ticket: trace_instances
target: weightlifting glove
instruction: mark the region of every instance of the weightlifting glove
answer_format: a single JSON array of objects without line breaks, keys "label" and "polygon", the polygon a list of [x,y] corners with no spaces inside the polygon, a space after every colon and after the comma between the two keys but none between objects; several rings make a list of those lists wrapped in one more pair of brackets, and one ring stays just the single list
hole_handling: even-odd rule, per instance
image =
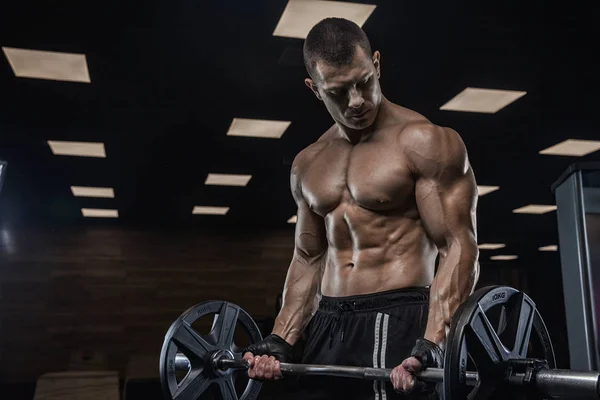
[{"label": "weightlifting glove", "polygon": [[[434,343],[424,338],[418,338],[411,352],[411,357],[418,359],[424,369],[429,368],[443,368],[444,360],[444,354],[440,347]],[[433,383],[428,383],[420,381],[417,379],[415,383],[415,391],[430,394],[435,392],[437,384]]]},{"label": "weightlifting glove", "polygon": [[288,362],[292,359],[293,353],[293,346],[288,343],[282,338],[274,333],[264,338],[263,340],[248,346],[249,347],[244,348],[243,353],[249,352],[257,356],[265,355],[274,357],[281,362]]}]

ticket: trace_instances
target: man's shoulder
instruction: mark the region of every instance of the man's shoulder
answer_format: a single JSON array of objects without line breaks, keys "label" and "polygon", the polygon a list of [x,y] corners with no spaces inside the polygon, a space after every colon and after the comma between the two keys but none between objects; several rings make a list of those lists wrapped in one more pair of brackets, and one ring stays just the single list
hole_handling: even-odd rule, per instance
[{"label": "man's shoulder", "polygon": [[402,147],[410,149],[417,147],[424,150],[432,148],[439,148],[440,144],[445,143],[449,145],[453,145],[462,143],[460,136],[454,129],[448,127],[437,125],[426,119],[410,121],[397,129],[397,137]]},{"label": "man's shoulder", "polygon": [[408,144],[419,139],[429,139],[434,137],[438,132],[442,128],[434,124],[427,118],[423,115],[415,111],[396,104],[390,103],[388,107],[389,116],[386,129],[387,135],[391,135]]},{"label": "man's shoulder", "polygon": [[324,149],[328,147],[332,140],[332,135],[329,135],[329,130],[317,140],[310,144],[299,152],[295,157],[292,163],[290,175],[293,197],[297,199],[301,196],[302,188],[301,190],[303,175],[308,169],[310,165]]},{"label": "man's shoulder", "polygon": [[417,112],[394,104],[390,114],[394,117],[394,122],[388,131],[392,136],[396,143],[395,147],[411,165],[416,166],[423,164],[428,160],[446,164],[462,164],[466,158],[466,149],[461,137],[455,130],[449,127],[437,125],[424,116]]},{"label": "man's shoulder", "polygon": [[398,132],[398,140],[399,146],[405,158],[412,166],[418,170],[424,170],[429,169],[435,166],[459,166],[463,168],[468,158],[466,148],[459,134],[453,129],[448,127],[437,125],[429,121],[417,121],[408,124]]},{"label": "man's shoulder", "polygon": [[318,155],[323,150],[334,140],[334,136],[332,132],[333,127],[332,127],[322,135],[314,142],[310,144],[299,152],[296,156],[292,164],[292,169],[295,170],[301,169],[305,166],[311,163]]}]

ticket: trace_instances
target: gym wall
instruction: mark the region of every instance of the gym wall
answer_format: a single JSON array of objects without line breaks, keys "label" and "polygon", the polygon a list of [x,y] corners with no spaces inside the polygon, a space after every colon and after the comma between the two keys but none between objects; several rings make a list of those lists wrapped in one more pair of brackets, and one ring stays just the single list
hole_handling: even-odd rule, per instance
[{"label": "gym wall", "polygon": [[174,320],[185,310],[196,303],[214,299],[231,301],[243,307],[258,321],[274,316],[276,299],[281,290],[292,252],[293,232],[215,235],[201,234],[183,234],[131,231],[120,229],[2,231],[0,237],[2,260],[0,264],[0,289],[1,353],[0,382],[35,381],[43,372],[67,370],[83,350],[104,361],[103,369],[117,369],[124,375],[131,356],[149,356],[158,377],[158,357],[166,331]]},{"label": "gym wall", "polygon": [[[196,303],[214,299],[231,301],[241,306],[269,331],[275,313],[277,297],[281,292],[293,248],[293,229],[265,232],[236,232],[223,233],[138,231],[119,228],[2,230],[0,237],[0,331],[2,339],[0,343],[0,383],[34,382],[42,373],[85,368],[118,370],[123,380],[127,378],[129,364],[133,358],[147,365],[135,367],[158,375],[158,357],[165,333],[173,321],[185,310]],[[504,284],[527,290],[527,275],[509,265],[483,263],[479,286]],[[531,296],[539,303],[544,303],[541,290]],[[545,319],[553,318],[553,311],[541,313]]]}]

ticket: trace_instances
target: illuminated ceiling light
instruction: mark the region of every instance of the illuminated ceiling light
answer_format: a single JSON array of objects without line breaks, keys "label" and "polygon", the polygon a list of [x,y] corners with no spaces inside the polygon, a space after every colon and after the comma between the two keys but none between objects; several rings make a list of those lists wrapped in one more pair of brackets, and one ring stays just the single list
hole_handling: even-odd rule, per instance
[{"label": "illuminated ceiling light", "polygon": [[295,215],[293,216],[287,220],[287,223],[293,224],[297,223],[297,216]]},{"label": "illuminated ceiling light", "polygon": [[528,92],[522,91],[502,90],[474,88],[468,87],[441,107],[440,110],[486,113],[493,114],[525,95]]},{"label": "illuminated ceiling light", "polygon": [[285,9],[273,33],[274,36],[302,39],[305,39],[311,28],[323,19],[330,17],[341,17],[355,22],[358,26],[362,27],[375,9],[377,5],[354,3],[339,1],[303,0],[289,0]]},{"label": "illuminated ceiling light", "polygon": [[75,156],[87,157],[106,158],[106,155],[104,143],[84,142],[56,141],[48,141],[48,144],[54,155]]},{"label": "illuminated ceiling light", "polygon": [[229,207],[222,207],[202,206],[195,206],[193,209],[192,214],[197,215],[225,215],[229,212]]},{"label": "illuminated ceiling light", "polygon": [[290,125],[291,121],[262,120],[256,119],[252,119],[234,118],[227,133],[228,136],[254,137],[259,138],[264,138],[279,139],[284,133]]},{"label": "illuminated ceiling light", "polygon": [[113,198],[115,197],[113,188],[89,187],[75,186],[71,186],[71,190],[74,196],[79,197],[86,197],[107,198]]},{"label": "illuminated ceiling light", "polygon": [[78,54],[47,51],[43,51],[3,47],[3,51],[16,77],[43,79],[50,80],[76,82],[91,83],[86,58],[85,54]]},{"label": "illuminated ceiling light", "polygon": [[505,261],[510,260],[514,260],[518,258],[518,256],[514,255],[496,255],[490,257],[490,260],[501,260]]},{"label": "illuminated ceiling light", "polygon": [[513,210],[513,213],[526,214],[543,214],[557,210],[557,206],[553,205],[539,205],[534,204],[526,206]]},{"label": "illuminated ceiling light", "polygon": [[486,243],[478,245],[478,248],[482,250],[494,250],[506,247],[506,245],[505,244],[495,243]]},{"label": "illuminated ceiling light", "polygon": [[206,185],[234,186],[246,186],[252,177],[251,175],[246,175],[224,174],[219,174],[209,173],[207,178],[205,182]]},{"label": "illuminated ceiling light", "polygon": [[97,209],[83,208],[81,209],[82,215],[85,217],[102,218],[118,218],[119,214],[118,215],[118,210],[110,209]]},{"label": "illuminated ceiling light", "polygon": [[538,250],[544,252],[553,252],[558,251],[558,246],[556,245],[547,245],[549,246],[544,246],[539,248]]},{"label": "illuminated ceiling light", "polygon": [[581,157],[596,151],[600,149],[600,141],[584,140],[568,139],[556,145],[550,147],[539,152],[539,154],[548,155],[577,156]]},{"label": "illuminated ceiling light", "polygon": [[500,187],[498,186],[491,186],[479,185],[481,186],[477,186],[478,190],[479,196],[483,196],[492,192],[499,190]]}]

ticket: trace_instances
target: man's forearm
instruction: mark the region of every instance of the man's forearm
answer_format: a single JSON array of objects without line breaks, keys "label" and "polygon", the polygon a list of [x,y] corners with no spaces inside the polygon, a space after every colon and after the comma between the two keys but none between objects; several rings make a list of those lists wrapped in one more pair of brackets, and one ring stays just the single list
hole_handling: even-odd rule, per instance
[{"label": "man's forearm", "polygon": [[297,342],[305,328],[311,319],[317,307],[320,296],[320,285],[322,268],[323,254],[309,259],[295,257],[291,264],[286,279],[283,296],[283,303],[282,308],[274,323],[273,333],[278,335],[293,345]]},{"label": "man's forearm", "polygon": [[446,255],[441,257],[437,272],[430,289],[430,300],[428,321],[424,337],[445,349],[445,341],[452,317],[460,304],[465,301],[473,291],[479,275],[478,252],[476,241],[469,237],[461,241],[456,241],[450,247]]}]

